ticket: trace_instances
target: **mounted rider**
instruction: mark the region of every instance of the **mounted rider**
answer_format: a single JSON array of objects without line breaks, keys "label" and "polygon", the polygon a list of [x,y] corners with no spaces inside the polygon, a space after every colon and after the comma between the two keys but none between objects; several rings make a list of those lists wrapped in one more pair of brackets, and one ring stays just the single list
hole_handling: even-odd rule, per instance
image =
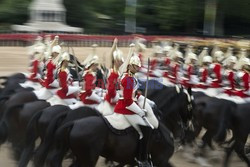
[{"label": "mounted rider", "polygon": [[195,53],[191,52],[190,51],[187,55],[186,59],[185,60],[185,64],[183,66],[184,76],[183,74],[182,84],[186,87],[191,87],[195,86],[198,82],[197,73],[197,55]]},{"label": "mounted rider", "polygon": [[229,94],[227,95],[232,95],[233,91],[235,91],[235,81],[236,83],[235,78],[235,66],[237,59],[236,57],[231,55],[232,56],[230,56],[225,59],[223,65],[224,63],[223,77],[223,79],[222,84],[224,89],[224,93]]},{"label": "mounted rider", "polygon": [[170,71],[171,57],[168,55],[170,55],[169,53],[171,52],[173,48],[169,43],[165,43],[165,45],[163,47],[163,56],[164,56],[162,60],[163,62],[162,61],[163,69],[164,73],[163,74],[164,77],[168,77],[169,69]]},{"label": "mounted rider", "polygon": [[161,77],[162,75],[159,70],[161,63],[161,59],[163,52],[161,46],[157,45],[155,47],[154,45],[154,50],[153,55],[151,59],[150,66],[150,76],[155,77]]},{"label": "mounted rider", "polygon": [[247,58],[243,58],[240,63],[240,69],[236,74],[236,85],[237,87],[234,93],[234,95],[239,96],[243,98],[250,97],[249,86],[249,82],[250,78],[249,74],[250,60]]},{"label": "mounted rider", "polygon": [[59,58],[60,58],[59,54],[61,53],[61,48],[58,44],[58,40],[59,38],[57,35],[54,40],[50,46],[51,47],[52,47],[51,51],[47,52],[48,55],[50,55],[46,63],[46,74],[44,82],[41,84],[48,89],[50,89],[55,88],[59,86],[57,80],[55,78],[57,73],[56,70]]},{"label": "mounted rider", "polygon": [[70,58],[69,53],[65,52],[64,52],[61,57],[61,59],[59,63],[59,67],[58,78],[60,89],[55,93],[68,104],[73,104],[76,99],[76,95],[80,90],[79,83],[74,84],[73,80],[71,77],[71,75],[68,68],[68,64],[70,60]]},{"label": "mounted rider", "polygon": [[212,65],[212,57],[208,55],[206,55],[205,57],[204,55],[202,62],[201,67],[200,67],[198,72],[199,84],[196,85],[196,87],[200,88],[205,89],[209,87],[211,83],[211,78],[209,76],[209,67],[211,63]]},{"label": "mounted rider", "polygon": [[[133,52],[127,57],[127,58],[125,62],[122,67],[122,69],[125,69],[125,73],[122,76],[120,84],[121,88],[121,95],[119,100],[116,106],[115,107],[114,112],[117,114],[122,114],[131,125],[137,130],[140,135],[139,146],[139,154],[138,159],[139,163],[139,167],[150,164],[148,162],[148,142],[150,138],[152,130],[151,125],[154,125],[154,129],[158,127],[158,122],[152,111],[152,110],[147,102],[146,103],[146,109],[143,109],[139,104],[141,99],[140,97],[141,95],[136,92],[137,88],[138,88],[139,84],[137,80],[134,76],[141,66],[141,63],[139,58],[137,54]],[[144,120],[146,119],[146,113],[151,116],[150,122],[151,126]],[[138,126],[142,126],[141,128]],[[144,100],[143,96],[142,97]]]},{"label": "mounted rider", "polygon": [[176,50],[173,50],[171,54],[172,62],[171,60],[170,69],[170,74],[168,76],[169,79],[172,83],[177,84],[180,82],[181,74],[181,67],[183,63],[183,55],[180,51]]},{"label": "mounted rider", "polygon": [[210,77],[213,79],[211,85],[212,88],[219,88],[221,87],[222,79],[222,67],[221,63],[224,58],[224,54],[221,50],[215,52],[213,58],[214,58],[214,62],[210,65],[210,71],[211,69]]},{"label": "mounted rider", "polygon": [[[99,97],[97,93],[95,90],[96,86],[95,81],[96,83],[96,73],[98,69],[99,64],[99,60],[98,56],[94,53],[90,55],[89,55],[84,62],[86,70],[84,71],[83,76],[83,93],[80,94],[80,98],[82,102],[86,105],[94,105],[99,104],[102,100],[100,96]],[[92,46],[95,51],[96,46],[98,45],[93,45],[95,46]]]},{"label": "mounted rider", "polygon": [[30,71],[30,75],[28,79],[34,82],[38,82],[38,83],[42,82],[43,73],[44,65],[43,61],[44,57],[44,50],[45,50],[44,46],[36,46],[33,50],[33,58],[31,64]]},{"label": "mounted rider", "polygon": [[109,102],[110,104],[110,105],[114,106],[117,102],[119,99],[119,95],[116,90],[117,90],[118,86],[119,86],[118,83],[119,75],[120,77],[119,69],[122,64],[124,60],[123,59],[123,55],[122,51],[117,48],[117,39],[115,39],[113,45],[111,52],[112,59],[112,63],[111,68],[108,75],[107,92],[105,98],[105,100]]}]

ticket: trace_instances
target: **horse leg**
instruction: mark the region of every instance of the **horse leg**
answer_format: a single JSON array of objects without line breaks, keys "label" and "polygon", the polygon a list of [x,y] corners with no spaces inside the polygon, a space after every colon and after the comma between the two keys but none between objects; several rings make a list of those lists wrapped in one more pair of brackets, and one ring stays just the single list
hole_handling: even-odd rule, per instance
[{"label": "horse leg", "polygon": [[79,147],[79,151],[76,151],[75,149],[74,153],[80,166],[81,167],[95,167],[99,157],[99,155],[93,152],[89,152],[89,153],[84,155],[83,157],[82,152],[82,151]]},{"label": "horse leg", "polygon": [[213,132],[212,134],[211,130],[207,130],[203,137],[202,138],[203,143],[201,147],[201,148],[205,148],[207,144],[212,150],[213,148],[212,144],[212,140]]},{"label": "horse leg", "polygon": [[248,135],[249,134],[245,134],[240,137],[242,138],[238,138],[238,136],[235,142],[235,150],[238,155],[241,159],[247,163],[248,167],[250,167],[250,162],[246,155],[245,156],[245,152],[244,149],[245,145]]},{"label": "horse leg", "polygon": [[231,155],[233,150],[234,150],[235,144],[234,142],[233,145],[229,148],[226,149],[226,154],[223,166],[226,167],[228,166],[229,159]]}]

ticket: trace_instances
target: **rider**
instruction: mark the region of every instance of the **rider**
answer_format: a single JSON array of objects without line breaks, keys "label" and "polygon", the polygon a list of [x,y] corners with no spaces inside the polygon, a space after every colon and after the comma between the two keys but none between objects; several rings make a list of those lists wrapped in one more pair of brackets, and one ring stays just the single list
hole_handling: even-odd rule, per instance
[{"label": "rider", "polygon": [[232,95],[232,93],[235,89],[235,67],[234,69],[237,59],[236,57],[231,55],[232,56],[230,56],[224,60],[224,65],[223,78],[224,78],[222,82],[223,86],[225,90],[224,92],[229,95]]},{"label": "rider", "polygon": [[30,71],[31,73],[28,79],[34,82],[41,82],[42,80],[41,81],[44,66],[43,61],[44,47],[42,46],[36,46],[34,49],[34,55],[31,66]]},{"label": "rider", "polygon": [[75,93],[79,92],[80,90],[79,86],[73,86],[73,80],[70,75],[68,67],[68,64],[70,60],[70,57],[68,53],[66,52],[64,52],[61,57],[61,60],[59,64],[59,70],[58,77],[60,88],[56,93],[61,99],[65,99],[65,102],[70,102],[67,104],[72,104],[70,100],[70,99],[74,99],[76,98]]},{"label": "rider", "polygon": [[150,73],[149,75],[153,77],[160,77],[161,75],[160,73],[159,75],[159,71],[158,69],[160,65],[160,59],[162,56],[162,52],[163,54],[161,46],[157,45],[154,47],[154,51],[153,56],[150,63]]},{"label": "rider", "polygon": [[[145,121],[146,110],[142,109],[136,102],[136,96],[140,96],[136,94],[136,90],[137,90],[139,84],[137,80],[134,76],[141,66],[141,63],[139,57],[134,53],[135,54],[131,57],[129,61],[124,62],[128,62],[127,67],[127,71],[123,75],[121,79],[121,84],[122,94],[115,108],[114,112],[119,114],[123,114],[130,124],[137,130],[140,135],[139,146],[139,157],[138,155],[139,166],[149,165],[148,158],[148,142],[150,138],[152,130],[149,123],[148,125]],[[141,125],[141,128],[138,126]]]},{"label": "rider", "polygon": [[169,80],[175,84],[178,84],[180,80],[181,75],[180,70],[181,72],[181,68],[183,61],[183,55],[180,51],[176,50],[178,51],[174,51],[171,53],[172,59],[174,61],[171,61],[170,68],[171,68],[170,75],[168,75]]},{"label": "rider", "polygon": [[221,51],[216,51],[214,54],[214,63],[210,65],[211,75],[210,75],[213,80],[212,79],[211,87],[213,88],[217,88],[221,87],[222,78],[221,73],[222,66],[221,63],[224,58],[223,54],[225,54]]},{"label": "rider", "polygon": [[210,65],[212,62],[212,57],[208,55],[207,55],[203,57],[202,61],[202,65],[199,69],[198,75],[199,79],[199,84],[195,86],[199,87],[197,88],[202,88],[204,89],[209,87],[211,80],[211,78],[209,76],[209,70],[208,70]]},{"label": "rider", "polygon": [[61,47],[59,45],[53,46],[52,51],[51,58],[50,56],[46,64],[46,76],[44,81],[42,85],[48,89],[51,89],[55,87],[56,87],[60,86],[53,81],[55,81],[56,69],[57,64],[59,57],[58,55],[61,53]]},{"label": "rider", "polygon": [[117,86],[118,88],[117,82],[118,84],[119,70],[119,69],[123,62],[123,55],[121,51],[117,48],[117,39],[115,39],[114,42],[112,49],[112,68],[110,70],[108,78],[108,83],[107,92],[105,98],[110,104],[114,106],[117,102],[119,98],[119,94],[116,92]]},{"label": "rider", "polygon": [[239,96],[243,98],[250,97],[249,90],[249,72],[250,60],[247,58],[245,58],[241,60],[240,65],[241,69],[237,72],[236,76],[236,80],[237,88],[235,92],[234,91],[234,95],[235,95]]},{"label": "rider", "polygon": [[98,104],[102,101],[101,97],[97,95],[95,90],[94,90],[96,86],[95,84],[96,80],[96,71],[97,73],[99,63],[98,62],[98,57],[97,55],[93,55],[87,63],[85,67],[87,70],[84,72],[83,77],[83,81],[84,81],[83,85],[83,89],[84,91],[80,96],[81,101],[85,104],[89,105],[93,105]]},{"label": "rider", "polygon": [[196,78],[197,70],[197,65],[196,67],[197,62],[198,58],[197,60],[197,55],[192,52],[189,52],[187,55],[187,56],[185,60],[185,64],[183,65],[184,75],[182,82],[182,84],[186,87],[191,87],[197,84],[198,80],[197,76]]}]

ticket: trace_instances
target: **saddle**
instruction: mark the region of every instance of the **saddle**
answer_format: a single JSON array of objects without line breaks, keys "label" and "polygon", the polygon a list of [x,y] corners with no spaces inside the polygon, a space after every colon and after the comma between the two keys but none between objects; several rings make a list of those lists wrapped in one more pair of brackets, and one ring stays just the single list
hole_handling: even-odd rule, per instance
[{"label": "saddle", "polygon": [[[101,117],[104,121],[107,126],[111,131],[113,133],[116,135],[125,135],[129,134],[134,133],[138,134],[136,130],[125,120],[124,121],[125,117],[121,114],[118,114],[122,116],[117,116],[113,115],[116,114],[115,112],[114,114],[107,116],[101,116]],[[124,122],[124,126],[123,124]]]}]

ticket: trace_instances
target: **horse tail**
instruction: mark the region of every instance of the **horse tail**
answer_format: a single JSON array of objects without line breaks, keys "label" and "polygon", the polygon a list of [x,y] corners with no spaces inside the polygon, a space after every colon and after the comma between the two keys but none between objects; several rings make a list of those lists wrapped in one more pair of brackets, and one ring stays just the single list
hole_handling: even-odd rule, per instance
[{"label": "horse tail", "polygon": [[44,138],[42,142],[38,148],[34,157],[34,162],[35,166],[43,166],[49,151],[53,143],[53,141],[52,139],[54,135],[56,130],[60,124],[61,122],[66,116],[68,112],[66,110],[58,115],[53,119],[51,121],[46,131],[45,137]]},{"label": "horse tail", "polygon": [[13,111],[15,111],[20,108],[22,108],[24,104],[17,104],[19,105],[15,105],[8,108],[7,109],[4,113],[3,117],[0,123],[0,144],[2,144],[7,140],[8,136],[8,131],[9,123],[8,119],[10,115]]},{"label": "horse tail", "polygon": [[36,128],[37,126],[37,122],[38,120],[41,116],[43,112],[43,110],[39,111],[32,117],[27,126],[26,133],[25,146],[20,159],[18,167],[23,167],[27,166],[28,163],[31,157],[35,146],[35,142],[38,136]]},{"label": "horse tail", "polygon": [[233,112],[236,108],[236,104],[230,104],[232,105],[227,105],[227,107],[223,110],[221,115],[222,119],[221,119],[219,124],[219,128],[214,138],[216,142],[221,143],[223,143],[225,141],[227,129],[229,128],[231,121],[231,117],[232,119]]},{"label": "horse tail", "polygon": [[48,166],[61,166],[64,156],[67,152],[69,147],[69,138],[70,132],[74,125],[74,121],[67,123],[58,129],[55,135],[55,140],[54,138],[55,147],[53,151],[48,155]]}]

